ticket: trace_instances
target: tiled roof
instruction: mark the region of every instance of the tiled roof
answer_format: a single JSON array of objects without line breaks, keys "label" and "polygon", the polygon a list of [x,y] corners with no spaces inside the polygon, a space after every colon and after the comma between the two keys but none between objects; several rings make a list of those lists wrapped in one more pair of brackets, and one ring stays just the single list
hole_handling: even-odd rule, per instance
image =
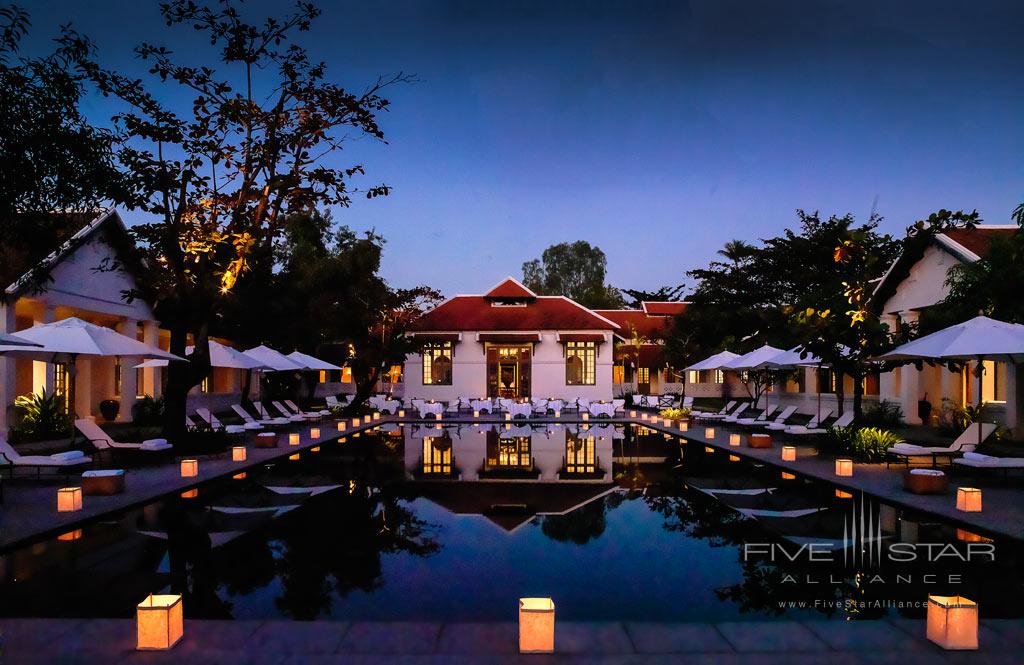
[{"label": "tiled roof", "polygon": [[994,239],[999,237],[1008,238],[1019,229],[1014,225],[1001,225],[999,226],[980,226],[972,230],[964,229],[955,229],[947,230],[943,234],[952,241],[980,257],[985,257]]},{"label": "tiled roof", "polygon": [[617,333],[620,337],[629,338],[634,328],[641,337],[651,340],[657,340],[664,339],[670,328],[672,320],[670,316],[652,316],[641,310],[595,310],[598,314],[613,321],[619,325],[620,329]]},{"label": "tiled roof", "polygon": [[652,316],[675,316],[681,314],[685,309],[689,303],[683,302],[648,302],[646,301],[642,303],[643,311]]},{"label": "tiled roof", "polygon": [[537,297],[535,293],[528,289],[512,277],[508,277],[501,282],[485,294],[484,297],[496,299],[532,299]]},{"label": "tiled roof", "polygon": [[453,297],[419,318],[413,326],[413,331],[490,331],[585,330],[618,330],[615,323],[565,297],[559,296],[539,296],[522,305],[501,305],[491,301],[485,296],[466,295]]}]

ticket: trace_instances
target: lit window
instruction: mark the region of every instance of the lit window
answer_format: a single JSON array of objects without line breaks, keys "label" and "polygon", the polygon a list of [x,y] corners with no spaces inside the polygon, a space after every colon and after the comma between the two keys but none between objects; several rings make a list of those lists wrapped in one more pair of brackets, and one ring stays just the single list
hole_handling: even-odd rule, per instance
[{"label": "lit window", "polygon": [[570,342],[565,343],[566,351],[566,385],[595,385],[596,350],[596,342]]},{"label": "lit window", "polygon": [[422,353],[422,385],[452,385],[452,342],[442,342],[429,344],[424,347]]},{"label": "lit window", "polygon": [[613,383],[618,384],[625,383],[625,366],[621,365],[613,365]]},{"label": "lit window", "polygon": [[320,371],[319,372],[319,383],[323,384],[327,382],[327,375],[328,375],[327,371],[323,370],[322,370]]},{"label": "lit window", "polygon": [[714,383],[718,384],[722,384],[725,382],[724,377],[724,371],[717,369],[714,372]]},{"label": "lit window", "polygon": [[687,382],[693,384],[700,383],[700,371],[690,371],[686,374],[688,375]]},{"label": "lit window", "polygon": [[117,359],[114,363],[114,397],[120,397],[122,390],[122,371],[121,360]]},{"label": "lit window", "polygon": [[649,368],[645,367],[639,367],[637,370],[637,382],[640,384],[646,384],[650,382],[650,372]]},{"label": "lit window", "polygon": [[343,367],[341,373],[341,383],[352,383],[352,369],[349,367]]}]

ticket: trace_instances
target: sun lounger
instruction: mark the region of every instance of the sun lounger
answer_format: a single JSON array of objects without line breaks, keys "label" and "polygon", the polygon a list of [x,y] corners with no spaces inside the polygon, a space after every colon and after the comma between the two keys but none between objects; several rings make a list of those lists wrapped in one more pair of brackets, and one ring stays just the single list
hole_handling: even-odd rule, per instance
[{"label": "sun lounger", "polygon": [[736,424],[748,426],[753,426],[766,421],[778,408],[775,404],[764,409],[758,416],[754,417],[740,418],[735,420]]},{"label": "sun lounger", "polygon": [[254,418],[243,408],[238,404],[234,404],[231,409],[247,424],[254,423],[263,426],[278,426],[287,425],[291,422],[287,419],[282,417],[272,418],[266,418],[258,420]]},{"label": "sun lounger", "polygon": [[284,403],[290,410],[296,414],[300,414],[308,416],[311,415],[318,417],[325,417],[330,415],[330,411],[327,409],[320,409],[303,412],[292,400],[285,399]]},{"label": "sun lounger", "polygon": [[[286,409],[278,402],[272,402],[272,406],[278,411],[280,416],[287,418],[292,422],[304,422],[308,419],[303,415],[298,415],[291,412]],[[260,402],[253,402],[254,406],[261,411],[265,411]]]},{"label": "sun lounger", "polygon": [[[201,408],[196,410],[196,414],[206,422],[213,430],[218,431],[222,430],[228,434],[244,434],[246,430],[254,429],[247,425],[229,425],[225,426],[219,419],[206,408]],[[262,429],[258,422],[255,429]]]},{"label": "sun lounger", "polygon": [[751,404],[747,402],[744,402],[730,414],[720,419],[724,422],[734,423],[738,420],[742,413],[744,413]]},{"label": "sun lounger", "polygon": [[750,405],[746,402],[741,402],[729,413],[716,413],[702,415],[702,418],[708,420],[724,420],[730,416],[741,413]]},{"label": "sun lounger", "polygon": [[737,401],[733,400],[727,403],[719,412],[707,412],[696,410],[691,411],[691,416],[697,418],[704,418],[713,415],[718,415],[724,417],[736,405]]},{"label": "sun lounger", "polygon": [[853,421],[854,413],[851,409],[839,417],[827,427],[819,426],[814,427],[809,423],[805,426],[797,426],[787,427],[784,431],[785,434],[795,435],[799,436],[824,434],[831,428],[835,428],[848,427]]},{"label": "sun lounger", "polygon": [[776,428],[780,430],[784,430],[788,419],[796,412],[797,408],[796,406],[786,406],[774,419],[763,421],[756,423],[756,426],[765,427],[771,429]]},{"label": "sun lounger", "polygon": [[832,409],[822,409],[819,414],[814,416],[809,422],[802,426],[793,425],[777,426],[773,424],[769,424],[767,427],[772,430],[781,430],[788,433],[792,429],[798,428],[809,429],[816,429],[820,427],[820,423],[830,417],[832,413]]},{"label": "sun lounger", "polygon": [[959,459],[952,460],[954,465],[976,469],[1000,469],[1004,471],[1008,471],[1014,469],[1024,469],[1024,458],[1020,457],[997,457],[968,451]]},{"label": "sun lounger", "polygon": [[34,469],[37,476],[41,476],[43,469],[63,472],[65,476],[92,463],[92,458],[77,450],[47,455],[20,455],[4,438],[0,437],[0,459],[3,465],[9,467],[12,478],[17,468]]},{"label": "sun lounger", "polygon": [[931,458],[933,466],[937,463],[937,458],[942,457],[950,459],[975,450],[979,442],[983,442],[996,431],[997,427],[994,423],[973,423],[947,447],[937,446],[922,446],[909,443],[900,443],[888,449],[888,453],[894,457],[902,459],[908,466],[912,457]]},{"label": "sun lounger", "polygon": [[161,438],[150,439],[139,443],[122,443],[115,440],[106,433],[93,421],[89,419],[76,419],[74,424],[77,430],[100,452],[119,451],[131,451],[145,453],[160,453],[173,450],[173,446],[165,439]]}]

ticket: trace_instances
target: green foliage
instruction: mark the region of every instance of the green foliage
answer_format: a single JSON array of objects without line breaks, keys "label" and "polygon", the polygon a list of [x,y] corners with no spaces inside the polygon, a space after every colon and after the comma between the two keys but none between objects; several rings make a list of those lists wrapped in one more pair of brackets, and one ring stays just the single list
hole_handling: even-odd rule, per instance
[{"label": "green foliage", "polygon": [[625,301],[625,306],[634,309],[640,309],[643,302],[677,302],[682,300],[685,285],[680,284],[672,286],[663,286],[653,291],[634,289],[620,288],[618,289]]},{"label": "green foliage", "polygon": [[962,405],[947,398],[943,398],[938,418],[938,429],[944,434],[957,436],[967,429],[970,424],[982,421],[987,404],[975,405]]},{"label": "green foliage", "polygon": [[1017,231],[1007,237],[993,236],[987,251],[977,262],[956,263],[947,274],[948,293],[940,308],[933,308],[944,314],[944,320],[936,321],[935,325],[940,327],[972,318],[980,313],[996,319],[1013,323],[1024,323],[1024,300],[1020,297],[1024,289],[1024,270],[1020,270],[1024,257],[1024,227],[1018,227]]},{"label": "green foliage", "polygon": [[523,285],[540,295],[563,295],[588,308],[599,309],[617,308],[623,306],[623,298],[617,289],[605,283],[607,260],[603,250],[582,240],[571,243],[562,243],[551,246],[544,250],[541,258],[523,263]]},{"label": "green foliage", "polygon": [[861,420],[862,424],[869,426],[882,427],[897,427],[903,424],[903,415],[901,405],[897,402],[886,400],[881,400],[877,405],[865,412]]},{"label": "green foliage", "polygon": [[683,407],[681,408],[669,408],[660,411],[660,416],[667,419],[674,420],[684,419],[689,417],[691,413],[691,409]]},{"label": "green foliage", "polygon": [[162,398],[147,395],[137,400],[133,408],[132,419],[135,426],[153,426],[161,423],[164,415],[164,410],[165,406]]},{"label": "green foliage", "polygon": [[13,404],[19,421],[11,430],[11,442],[33,441],[69,437],[71,430],[71,424],[64,407],[62,395],[55,393],[49,393],[44,390],[39,393],[18,396]]},{"label": "green foliage", "polygon": [[867,462],[883,461],[887,450],[902,440],[891,431],[875,427],[839,427],[829,429],[819,442],[819,449],[824,454],[848,456],[858,461]]}]

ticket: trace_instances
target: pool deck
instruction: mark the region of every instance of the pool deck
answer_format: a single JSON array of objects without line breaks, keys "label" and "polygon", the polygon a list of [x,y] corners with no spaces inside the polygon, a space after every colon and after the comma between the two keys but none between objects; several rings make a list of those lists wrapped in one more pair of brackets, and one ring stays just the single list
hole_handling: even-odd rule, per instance
[{"label": "pool deck", "polygon": [[[1024,542],[1024,483],[1019,476],[1013,476],[1007,481],[998,476],[952,476],[949,494],[937,496],[914,495],[902,490],[902,468],[887,469],[884,464],[856,464],[852,478],[837,478],[834,473],[834,460],[817,455],[807,439],[793,441],[776,434],[772,449],[753,449],[746,446],[729,446],[729,433],[748,431],[713,423],[717,435],[711,439],[705,436],[705,425],[696,422],[684,433],[673,425],[656,424],[639,414],[635,417],[617,417],[610,422],[639,425],[685,438],[691,444],[711,446],[754,461],[772,465],[782,470],[832,483],[850,491],[864,492],[887,502],[933,515],[981,535],[1007,537]],[[410,423],[423,421],[383,417],[339,432],[336,419],[296,426],[282,431],[301,433],[300,445],[281,444],[276,448],[262,449],[253,447],[249,438],[246,462],[232,462],[229,455],[199,458],[199,476],[192,478],[180,478],[178,462],[131,468],[126,475],[126,492],[117,496],[85,496],[82,511],[67,513],[56,512],[56,487],[79,484],[73,477],[69,482],[24,480],[4,481],[5,500],[0,506],[0,551],[71,531],[86,522],[195,488],[202,492],[202,485],[296,453],[307,455],[311,447],[330,444],[340,436],[348,437],[385,423]],[[958,484],[983,488],[984,512],[965,513],[955,509],[955,488]],[[785,442],[798,445],[797,461],[781,461],[780,448]],[[444,422],[505,423],[499,418],[463,418],[450,419]],[[564,416],[560,419],[545,418],[530,421],[534,423],[578,423],[578,418]],[[320,427],[321,437],[315,441],[309,437],[311,427]],[[589,424],[609,423],[606,419],[590,420]]]},{"label": "pool deck", "polygon": [[210,663],[296,665],[307,663],[351,664],[528,663],[683,664],[712,663],[730,665],[797,665],[823,663],[842,665],[871,661],[875,665],[913,665],[931,663],[1018,664],[1024,647],[1024,620],[983,620],[979,628],[979,651],[946,652],[924,639],[924,621],[899,619],[856,622],[795,621],[694,623],[602,622],[557,622],[554,655],[517,654],[517,626],[513,623],[220,621],[185,621],[185,638],[170,652],[135,652],[133,619],[0,619],[0,664],[74,663],[139,664],[181,662],[197,665]]}]

